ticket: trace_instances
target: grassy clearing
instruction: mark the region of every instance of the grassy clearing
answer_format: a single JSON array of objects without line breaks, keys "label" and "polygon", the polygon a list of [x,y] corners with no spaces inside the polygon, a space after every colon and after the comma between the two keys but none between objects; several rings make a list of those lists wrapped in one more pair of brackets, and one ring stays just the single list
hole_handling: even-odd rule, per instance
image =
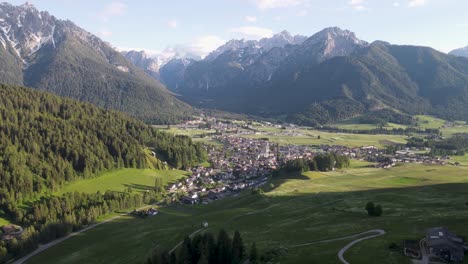
[{"label": "grassy clearing", "polygon": [[136,191],[144,191],[154,187],[155,179],[157,177],[162,177],[164,185],[185,176],[188,176],[187,172],[178,170],[169,170],[165,171],[145,169],[146,170],[134,169],[120,169],[115,171],[105,173],[98,177],[94,178],[75,181],[70,183],[59,190],[58,194],[77,191],[87,193],[95,193],[98,191],[104,192],[108,190],[113,191],[123,191],[129,187],[131,187]]},{"label": "grassy clearing", "polygon": [[389,144],[399,143],[403,144],[406,143],[406,136],[394,135],[369,135],[359,134],[337,133],[331,133],[322,131],[302,129],[299,129],[294,131],[300,133],[298,136],[293,136],[286,134],[260,134],[248,135],[245,137],[256,138],[268,138],[272,141],[284,145],[288,144],[307,145],[342,145],[352,147],[373,145],[378,147],[382,147]]},{"label": "grassy clearing", "polygon": [[435,129],[442,127],[446,122],[445,120],[431,116],[423,115],[416,115],[418,116],[414,116],[418,119],[418,127],[422,128]]},{"label": "grassy clearing", "polygon": [[446,137],[450,137],[454,135],[454,134],[461,133],[468,133],[468,126],[466,125],[462,125],[458,126],[452,127],[441,128],[442,135]]},{"label": "grassy clearing", "polygon": [[6,225],[10,223],[10,221],[5,218],[1,217],[0,218],[0,227]]},{"label": "grassy clearing", "polygon": [[[388,245],[393,242],[400,242],[405,239],[419,239],[424,235],[425,229],[435,226],[446,226],[460,235],[467,236],[468,200],[468,167],[409,165],[403,165],[387,170],[364,167],[367,164],[357,163],[347,170],[324,173],[310,172],[300,175],[286,175],[272,180],[276,188],[262,195],[253,195],[247,192],[238,197],[228,198],[208,205],[186,206],[175,206],[161,209],[161,214],[153,218],[141,219],[126,217],[91,230],[50,249],[32,259],[31,263],[142,263],[151,249],[158,245],[170,248],[198,227],[204,219],[210,223],[210,230],[215,232],[220,228],[224,228],[230,232],[240,230],[247,245],[255,241],[260,250],[282,247],[324,239],[340,237],[377,228],[384,228],[389,233],[384,236],[365,241],[350,249],[345,256],[350,263],[371,263],[378,259],[380,263],[411,263],[404,257],[388,250]],[[291,248],[275,262],[288,263],[338,263],[337,252],[350,241],[338,241],[330,243]],[[367,217],[364,207],[369,200],[383,205],[385,216],[377,218]]]}]

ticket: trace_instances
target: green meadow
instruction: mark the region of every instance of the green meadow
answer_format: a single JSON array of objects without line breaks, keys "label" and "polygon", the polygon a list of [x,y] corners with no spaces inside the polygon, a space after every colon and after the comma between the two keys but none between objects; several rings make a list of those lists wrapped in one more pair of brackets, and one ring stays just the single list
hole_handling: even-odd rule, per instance
[{"label": "green meadow", "polygon": [[309,129],[296,129],[293,131],[299,133],[299,135],[289,135],[284,131],[276,133],[246,135],[245,137],[252,138],[268,138],[270,141],[278,143],[282,145],[292,144],[303,145],[341,145],[351,147],[366,146],[371,145],[381,147],[391,144],[402,144],[406,143],[406,136],[396,135],[369,135],[361,134],[339,133],[333,133]]},{"label": "green meadow", "polygon": [[7,218],[0,217],[0,227],[6,225],[10,223],[11,222],[6,219]]},{"label": "green meadow", "polygon": [[[199,228],[201,221],[209,221],[209,231],[215,232],[222,227],[231,233],[239,229],[248,247],[254,241],[261,252],[272,250],[281,253],[274,263],[338,263],[337,252],[353,239],[294,247],[299,244],[326,239],[338,238],[377,228],[387,230],[386,235],[361,242],[348,250],[344,257],[351,263],[374,263],[378,259],[380,263],[410,263],[410,260],[388,248],[391,243],[401,244],[404,239],[421,239],[428,227],[445,226],[460,235],[468,236],[468,208],[465,204],[468,200],[468,159],[461,156],[462,166],[401,165],[390,169],[374,169],[365,162],[353,162],[351,167],[346,170],[322,173],[318,172],[309,172],[302,174],[286,174],[273,178],[263,194],[256,194],[246,191],[239,196],[228,198],[206,205],[187,206],[176,205],[160,209],[161,213],[155,217],[142,219],[126,216],[81,234],[47,250],[33,258],[29,263],[143,263],[148,255],[155,246],[171,248],[186,236]],[[383,205],[384,213],[382,217],[368,217],[364,209],[368,200]]]},{"label": "green meadow", "polygon": [[98,191],[104,192],[108,190],[111,191],[117,191],[121,192],[124,191],[130,187],[136,191],[144,191],[148,189],[154,188],[155,180],[157,176],[163,179],[163,184],[166,185],[171,182],[173,182],[185,176],[189,176],[188,172],[177,170],[163,170],[141,169],[120,169],[111,172],[107,172],[98,177],[94,178],[74,181],[66,185],[57,192],[59,195],[63,193],[77,191],[87,193],[95,193]]}]

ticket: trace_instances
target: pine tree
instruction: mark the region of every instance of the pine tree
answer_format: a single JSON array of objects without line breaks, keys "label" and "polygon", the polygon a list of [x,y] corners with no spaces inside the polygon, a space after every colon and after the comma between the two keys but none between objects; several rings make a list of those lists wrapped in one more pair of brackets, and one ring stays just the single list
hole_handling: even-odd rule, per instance
[{"label": "pine tree", "polygon": [[178,263],[183,264],[191,264],[192,262],[192,246],[191,239],[188,237],[187,236],[184,240],[179,253]]},{"label": "pine tree", "polygon": [[218,234],[217,245],[217,255],[218,263],[224,263],[228,264],[232,263],[232,259],[231,250],[232,243],[230,238],[226,231],[223,229],[221,229]]},{"label": "pine tree", "polygon": [[241,262],[242,259],[244,255],[244,246],[240,233],[237,231],[235,231],[235,232],[232,245],[232,263],[236,264]]},{"label": "pine tree", "polygon": [[249,255],[249,260],[250,264],[254,264],[258,263],[258,252],[255,242],[254,242],[251,247]]}]

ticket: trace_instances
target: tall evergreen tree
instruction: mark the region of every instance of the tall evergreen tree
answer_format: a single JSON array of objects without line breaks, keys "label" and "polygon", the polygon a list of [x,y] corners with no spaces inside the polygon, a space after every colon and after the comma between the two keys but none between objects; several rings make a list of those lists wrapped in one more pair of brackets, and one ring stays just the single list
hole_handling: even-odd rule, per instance
[{"label": "tall evergreen tree", "polygon": [[232,244],[232,254],[231,252],[232,258],[232,263],[236,264],[241,262],[242,259],[244,255],[244,246],[240,233],[237,231],[235,231]]},{"label": "tall evergreen tree", "polygon": [[258,252],[255,242],[254,242],[251,247],[249,254],[249,260],[250,264],[254,264],[258,263]]}]

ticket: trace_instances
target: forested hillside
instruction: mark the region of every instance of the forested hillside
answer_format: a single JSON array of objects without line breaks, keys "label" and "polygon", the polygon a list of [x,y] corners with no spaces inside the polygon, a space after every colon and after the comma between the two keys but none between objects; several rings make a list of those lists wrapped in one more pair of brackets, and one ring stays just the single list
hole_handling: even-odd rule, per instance
[{"label": "forested hillside", "polygon": [[[35,247],[39,241],[45,242],[88,224],[93,221],[100,215],[121,209],[142,205],[142,197],[138,194],[109,193],[92,195],[78,194],[67,194],[63,197],[50,196],[63,184],[76,179],[96,177],[103,171],[126,167],[135,168],[145,168],[149,167],[162,169],[167,167],[166,163],[180,169],[206,160],[206,153],[201,145],[184,136],[177,136],[153,129],[145,124],[119,113],[106,111],[97,107],[26,88],[0,85],[0,209],[16,223],[29,228],[21,241],[10,242],[4,245],[8,250],[10,256],[20,254]],[[145,147],[155,152],[158,159],[147,153]]]}]

